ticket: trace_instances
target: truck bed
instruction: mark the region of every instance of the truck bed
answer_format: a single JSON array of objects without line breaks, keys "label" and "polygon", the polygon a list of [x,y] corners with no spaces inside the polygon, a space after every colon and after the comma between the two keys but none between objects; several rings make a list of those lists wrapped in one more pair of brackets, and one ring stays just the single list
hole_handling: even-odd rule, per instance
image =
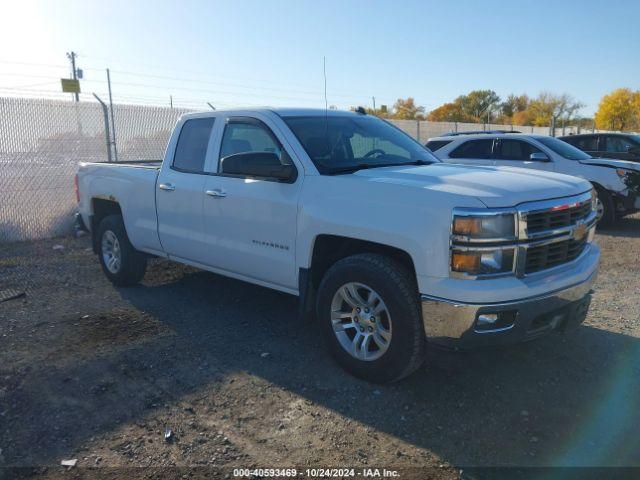
[{"label": "truck bed", "polygon": [[83,162],[84,165],[116,166],[132,167],[161,169],[162,160],[160,159],[158,160],[131,160],[125,161],[103,162]]},{"label": "truck bed", "polygon": [[161,250],[157,232],[157,221],[155,200],[157,179],[162,161],[146,160],[121,162],[80,163],[77,177],[80,195],[79,210],[86,225],[90,225],[90,217],[93,211],[95,201],[108,201],[117,202],[122,211],[127,227],[127,232],[134,247],[144,250]]}]

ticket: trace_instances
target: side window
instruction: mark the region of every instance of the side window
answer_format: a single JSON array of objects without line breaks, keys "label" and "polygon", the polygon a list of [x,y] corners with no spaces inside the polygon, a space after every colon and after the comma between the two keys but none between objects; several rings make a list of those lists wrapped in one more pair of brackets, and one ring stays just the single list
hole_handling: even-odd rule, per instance
[{"label": "side window", "polygon": [[501,160],[510,160],[529,161],[531,153],[542,153],[539,149],[525,141],[509,139],[501,139],[499,142],[499,147],[495,158]]},{"label": "side window", "polygon": [[587,136],[585,137],[580,137],[575,140],[572,144],[581,150],[586,151],[597,151],[598,147],[597,136]]},{"label": "side window", "polygon": [[203,173],[207,149],[208,144],[215,119],[212,117],[187,120],[184,124],[179,135],[173,161],[172,168],[183,172],[192,173]]},{"label": "side window", "polygon": [[443,147],[451,143],[451,140],[434,140],[427,142],[425,146],[431,151],[434,152]]},{"label": "side window", "polygon": [[627,153],[628,149],[633,147],[634,145],[623,137],[615,136],[605,136],[605,152],[623,153]]},{"label": "side window", "polygon": [[465,142],[455,149],[449,154],[449,158],[469,158],[486,159],[491,158],[492,151],[493,139],[483,139],[481,140],[470,140]]},{"label": "side window", "polygon": [[268,128],[259,121],[234,121],[228,123],[225,128],[220,153],[220,158],[224,158],[235,154],[249,152],[270,152],[280,155],[282,148],[279,142]]}]

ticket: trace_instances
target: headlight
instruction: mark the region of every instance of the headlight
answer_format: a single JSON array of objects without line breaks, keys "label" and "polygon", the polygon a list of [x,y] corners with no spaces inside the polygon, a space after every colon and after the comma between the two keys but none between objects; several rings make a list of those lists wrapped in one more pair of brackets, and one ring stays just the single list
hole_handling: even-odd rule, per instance
[{"label": "headlight", "polygon": [[459,209],[455,209],[453,213],[451,257],[451,272],[464,276],[479,276],[501,274],[506,274],[514,271],[515,246],[494,246],[495,244],[508,242],[512,244],[517,240],[517,227],[515,211],[505,210],[495,212]]},{"label": "headlight", "polygon": [[451,271],[469,275],[488,275],[512,272],[514,268],[515,248],[507,248],[491,250],[471,250],[456,250],[454,246],[451,257]]},{"label": "headlight", "polygon": [[621,168],[617,168],[619,169],[616,169],[616,173],[621,180],[626,183],[626,181],[628,177],[631,173],[633,171]]},{"label": "headlight", "polygon": [[506,213],[502,214],[478,215],[462,215],[458,214],[454,215],[452,234],[468,240],[478,239],[481,240],[496,240],[514,239],[516,235],[515,226],[515,216],[511,213]]}]

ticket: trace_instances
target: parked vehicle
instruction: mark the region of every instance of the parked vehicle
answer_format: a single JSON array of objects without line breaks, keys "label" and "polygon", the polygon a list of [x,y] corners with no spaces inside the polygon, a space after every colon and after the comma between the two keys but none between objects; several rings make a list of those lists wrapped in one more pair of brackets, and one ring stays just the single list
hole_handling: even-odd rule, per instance
[{"label": "parked vehicle", "polygon": [[444,164],[404,132],[376,117],[351,112],[293,109],[256,109],[183,115],[174,130],[161,165],[81,163],[77,177],[80,215],[92,233],[93,245],[107,277],[117,286],[133,285],[143,278],[149,254],[300,296],[300,318],[317,317],[329,350],[342,366],[355,375],[377,383],[398,380],[414,371],[422,363],[427,341],[462,348],[519,342],[575,326],[584,321],[598,267],[600,249],[592,242],[596,215],[594,191],[588,181],[543,171],[532,177],[525,171]]},{"label": "parked vehicle", "polygon": [[640,164],[627,161],[595,158],[565,142],[549,136],[518,134],[489,135],[484,134],[455,137],[441,137],[430,139],[426,145],[439,158],[445,162],[472,165],[483,165],[527,168],[531,170],[557,172],[580,177],[591,182],[597,192],[598,198],[597,206],[600,225],[610,225],[619,217],[636,212],[640,209]]},{"label": "parked vehicle", "polygon": [[572,145],[594,157],[611,158],[631,161],[640,162],[640,135],[634,134],[612,133],[595,133],[591,134],[581,134],[558,137],[562,140]]}]

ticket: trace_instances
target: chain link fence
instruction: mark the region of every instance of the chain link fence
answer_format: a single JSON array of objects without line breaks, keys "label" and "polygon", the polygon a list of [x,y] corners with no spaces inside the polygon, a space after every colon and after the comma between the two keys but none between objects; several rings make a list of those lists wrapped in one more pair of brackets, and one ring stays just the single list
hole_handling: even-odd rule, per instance
[{"label": "chain link fence", "polygon": [[[70,232],[75,208],[74,176],[80,161],[105,162],[108,158],[104,116],[100,103],[13,98],[0,98],[0,231],[0,243],[52,237]],[[165,108],[119,105],[114,108],[115,127],[119,160],[162,159],[168,137],[176,121],[186,110]]]},{"label": "chain link fence", "polygon": [[[99,102],[73,102],[44,99],[0,98],[0,302],[24,293],[30,283],[25,271],[38,271],[39,258],[52,254],[51,250],[64,248],[62,241],[29,246],[14,243],[67,235],[72,232],[76,205],[74,177],[80,161],[107,162],[107,136],[104,111]],[[179,116],[188,111],[183,109],[118,105],[113,108],[119,160],[162,158],[168,137]],[[36,252],[36,256],[27,260],[32,265],[17,264],[11,252],[24,247]],[[51,272],[41,271],[46,276]]]},{"label": "chain link fence", "polygon": [[[0,98],[0,243],[55,237],[71,232],[76,201],[73,182],[78,162],[85,161],[103,162],[108,160],[108,129],[112,130],[110,142],[115,132],[115,144],[111,148],[112,158],[120,161],[161,159],[172,129],[178,118],[190,110],[184,109],[130,105],[114,105],[114,125],[107,121],[103,107],[98,102],[72,102],[46,99]],[[424,144],[428,138],[451,132],[470,130],[519,130],[525,133],[550,134],[547,127],[516,127],[509,125],[489,125],[464,123],[393,120],[394,124]]]}]

